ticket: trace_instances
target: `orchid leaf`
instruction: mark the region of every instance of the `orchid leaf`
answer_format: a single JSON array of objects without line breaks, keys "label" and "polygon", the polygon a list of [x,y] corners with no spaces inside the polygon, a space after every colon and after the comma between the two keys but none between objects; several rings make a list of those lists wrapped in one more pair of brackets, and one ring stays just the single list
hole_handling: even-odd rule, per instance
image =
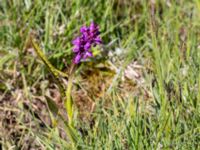
[{"label": "orchid leaf", "polygon": [[46,96],[45,96],[49,110],[55,115],[57,115],[59,110],[59,109],[57,105],[50,97]]},{"label": "orchid leaf", "polygon": [[68,75],[56,69],[49,61],[43,53],[41,49],[39,47],[32,39],[31,37],[31,42],[34,48],[34,49],[36,52],[38,56],[43,62],[52,74],[54,76],[54,80],[55,79],[60,90],[62,96],[64,97],[65,93],[64,95],[64,91],[65,91],[61,82],[60,81],[59,76],[66,77],[68,77]]}]

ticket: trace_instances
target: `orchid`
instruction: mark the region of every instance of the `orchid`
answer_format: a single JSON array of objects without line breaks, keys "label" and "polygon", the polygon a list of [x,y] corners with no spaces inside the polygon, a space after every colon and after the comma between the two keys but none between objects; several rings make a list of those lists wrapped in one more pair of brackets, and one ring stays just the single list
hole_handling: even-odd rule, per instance
[{"label": "orchid", "polygon": [[88,58],[93,56],[92,52],[91,51],[91,47],[94,46],[98,45],[102,43],[102,41],[100,37],[99,26],[94,23],[95,22],[91,22],[91,23],[89,27],[85,26],[82,26],[80,29],[81,35],[75,38],[72,42],[73,46],[74,44],[73,51],[75,54],[75,56],[73,60],[73,63],[76,64],[80,63],[81,60],[84,60]]}]

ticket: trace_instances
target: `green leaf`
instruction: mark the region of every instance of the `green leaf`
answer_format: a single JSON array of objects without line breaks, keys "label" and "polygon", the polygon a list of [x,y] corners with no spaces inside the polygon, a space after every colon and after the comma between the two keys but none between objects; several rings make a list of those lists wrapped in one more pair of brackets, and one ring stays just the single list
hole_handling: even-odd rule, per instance
[{"label": "green leaf", "polygon": [[7,53],[9,54],[4,55],[6,56],[1,56],[0,54],[1,59],[0,60],[0,70],[4,69],[3,68],[3,65],[8,61],[14,58],[16,56],[12,54]]},{"label": "green leaf", "polygon": [[43,53],[39,46],[31,39],[31,44],[32,42],[33,47],[36,52],[38,56],[44,63],[48,68],[53,75],[57,78],[59,77],[57,76],[67,77],[69,76],[65,73],[56,69],[49,61],[45,55]]},{"label": "green leaf", "polygon": [[0,83],[0,90],[6,90],[7,88],[5,84],[4,83]]},{"label": "green leaf", "polygon": [[56,116],[58,113],[59,109],[57,105],[50,97],[46,96],[44,97],[46,98],[49,110]]},{"label": "green leaf", "polygon": [[64,92],[65,91],[62,84],[59,79],[59,76],[65,77],[69,77],[68,76],[67,74],[56,69],[49,61],[43,53],[41,49],[39,47],[32,39],[32,38],[30,39],[34,49],[36,52],[38,56],[43,62],[52,74],[54,76],[54,80],[55,79],[60,90],[62,96],[64,97],[65,93],[64,95]]}]

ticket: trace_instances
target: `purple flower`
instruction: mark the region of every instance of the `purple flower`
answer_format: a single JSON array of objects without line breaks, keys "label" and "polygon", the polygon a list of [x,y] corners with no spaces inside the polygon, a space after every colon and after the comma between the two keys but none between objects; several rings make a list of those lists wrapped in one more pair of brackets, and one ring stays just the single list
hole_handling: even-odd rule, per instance
[{"label": "purple flower", "polygon": [[72,42],[73,46],[74,44],[73,51],[75,54],[75,58],[74,56],[73,62],[76,64],[81,63],[79,62],[83,59],[84,60],[88,58],[93,56],[92,52],[90,50],[93,45],[94,47],[102,43],[102,41],[99,35],[100,35],[99,28],[94,22],[92,22],[89,27],[85,26],[82,26],[80,29],[81,34],[80,36],[75,38]]}]

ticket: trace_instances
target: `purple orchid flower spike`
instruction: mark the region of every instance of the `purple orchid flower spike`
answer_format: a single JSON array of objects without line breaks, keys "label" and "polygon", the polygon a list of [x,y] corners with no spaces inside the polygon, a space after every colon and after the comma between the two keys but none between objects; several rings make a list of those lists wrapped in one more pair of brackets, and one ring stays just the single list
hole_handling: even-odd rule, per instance
[{"label": "purple orchid flower spike", "polygon": [[94,47],[102,43],[102,41],[100,37],[99,26],[97,25],[93,22],[92,21],[89,27],[85,26],[82,26],[80,29],[81,34],[80,36],[75,38],[72,42],[73,46],[74,44],[73,51],[75,55],[74,60],[73,58],[73,63],[78,64],[82,59],[84,60],[88,58],[93,56],[92,52],[90,50],[92,46]]}]

